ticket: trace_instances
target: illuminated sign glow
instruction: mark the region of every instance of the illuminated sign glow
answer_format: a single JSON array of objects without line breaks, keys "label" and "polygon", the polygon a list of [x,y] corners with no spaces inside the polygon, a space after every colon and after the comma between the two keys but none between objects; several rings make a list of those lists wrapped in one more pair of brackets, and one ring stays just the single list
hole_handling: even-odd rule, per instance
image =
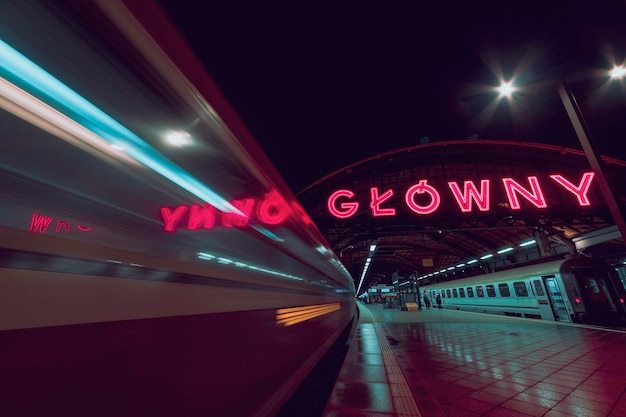
[{"label": "illuminated sign glow", "polygon": [[480,211],[489,211],[489,180],[481,180],[481,190],[478,192],[473,182],[469,181],[464,181],[464,189],[462,194],[457,182],[448,182],[448,185],[460,207],[463,212],[472,212],[472,201],[475,201]]},{"label": "illuminated sign glow", "polygon": [[[440,205],[440,196],[435,188],[427,184],[427,180],[422,180],[408,189],[405,195],[405,201],[408,207],[417,214],[429,214],[434,212]],[[431,198],[431,203],[426,206],[419,206],[414,200],[415,194],[429,194]]]},{"label": "illuminated sign glow", "polygon": [[532,189],[532,193],[510,178],[503,178],[502,181],[505,187],[511,208],[516,209],[520,209],[521,205],[518,198],[518,193],[538,208],[547,208],[547,203],[545,200],[538,182],[537,177],[527,177]]},{"label": "illuminated sign glow", "polygon": [[328,208],[331,214],[339,218],[346,218],[350,217],[357,212],[360,203],[341,203],[339,209],[337,209],[335,203],[338,198],[343,197],[353,198],[355,194],[348,190],[338,190],[332,194],[328,201]]},{"label": "illuminated sign glow", "polygon": [[381,196],[378,195],[378,188],[370,188],[371,197],[371,201],[370,205],[372,212],[373,216],[392,216],[396,214],[396,210],[393,208],[387,208],[385,209],[380,207],[381,204],[393,196],[393,190],[388,190]]},{"label": "illuminated sign glow", "polygon": [[[52,222],[53,218],[49,216],[41,215],[36,212],[32,212],[31,221],[29,227],[29,232],[40,233],[45,233]],[[71,226],[69,222],[64,220],[59,219],[54,230],[58,233],[62,230],[66,232],[70,232]],[[91,227],[80,225],[82,224],[77,224],[78,231],[84,232],[91,231]]]},{"label": "illuminated sign glow", "polygon": [[578,201],[581,206],[589,206],[590,203],[586,195],[594,175],[593,173],[584,173],[582,180],[578,187],[577,187],[560,175],[551,175],[550,177],[556,181],[561,185],[567,190],[571,192],[577,197]]},{"label": "illuminated sign glow", "polygon": [[[462,190],[457,182],[447,182],[448,186],[457,205],[462,212],[472,212],[474,202],[479,211],[490,211],[490,179],[481,179],[479,188],[471,181],[464,181]],[[511,210],[521,210],[522,206],[521,200],[525,200],[537,208],[547,208],[548,204],[537,177],[530,175],[527,179],[528,185],[524,185],[511,178],[501,178]],[[432,214],[441,206],[441,197],[439,191],[425,180],[421,180],[408,188],[404,196],[404,202],[411,211],[417,214]],[[327,205],[329,213],[337,218],[344,219],[349,218],[358,212],[360,202],[350,200],[356,196],[353,191],[345,189],[341,189],[332,193],[328,198]],[[587,206],[591,204],[587,195],[593,180],[594,172],[584,172],[578,186],[561,175],[550,175],[551,180],[575,196],[580,206]],[[389,189],[381,193],[377,187],[370,187],[370,208],[372,216],[376,217],[396,215],[396,208],[383,207],[383,203],[387,202],[394,196],[394,189]],[[426,195],[430,202],[424,205],[418,204],[415,197],[419,195]]]},{"label": "illuminated sign glow", "polygon": [[[235,213],[222,212],[210,204],[201,205],[195,204],[178,206],[173,208],[169,207],[161,207],[160,212],[164,225],[164,231],[174,232],[179,228],[184,227],[188,230],[212,229],[219,225],[229,228],[236,227],[244,227],[250,224],[250,220],[254,218],[266,225],[273,226],[281,224],[293,213],[298,213],[294,204],[290,206],[283,200],[271,193],[259,202],[251,198],[230,201],[231,205],[239,210],[243,215]],[[187,215],[187,221],[185,226],[183,219]]]}]

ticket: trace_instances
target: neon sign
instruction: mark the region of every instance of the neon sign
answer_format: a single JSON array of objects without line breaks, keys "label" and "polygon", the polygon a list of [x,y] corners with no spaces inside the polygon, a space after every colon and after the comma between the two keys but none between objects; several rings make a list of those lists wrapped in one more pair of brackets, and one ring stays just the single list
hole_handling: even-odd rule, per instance
[{"label": "neon sign", "polygon": [[[447,183],[453,198],[461,212],[471,212],[475,206],[480,211],[490,211],[491,180],[481,179],[478,187],[473,181],[464,181],[462,188],[457,182],[451,181]],[[511,178],[500,178],[511,209],[516,210],[521,210],[523,200],[538,208],[547,208],[548,204],[536,175],[527,177],[528,185],[522,184]],[[424,215],[433,213],[441,206],[441,198],[440,191],[423,179],[407,189],[404,194],[404,202],[410,211],[417,214]],[[341,189],[332,193],[327,201],[327,207],[330,214],[337,218],[344,219],[349,218],[356,214],[360,205],[359,201],[354,201],[355,193],[347,189]],[[577,184],[572,182],[561,175],[550,175],[551,179],[562,188],[576,197],[579,206],[587,206],[591,204],[587,195],[594,176],[593,172],[585,172]],[[371,187],[369,208],[373,217],[396,216],[396,209],[391,207],[383,207],[384,203],[389,201],[394,195],[394,189],[389,189],[382,192],[376,187]]]},{"label": "neon sign", "polygon": [[272,192],[267,194],[265,198],[259,201],[249,198],[231,201],[230,203],[244,214],[222,212],[210,204],[200,205],[196,204],[186,205],[179,205],[175,207],[161,207],[160,212],[164,225],[164,231],[173,232],[183,227],[188,230],[211,229],[220,226],[228,228],[237,227],[244,227],[253,222],[257,221],[267,226],[276,226],[284,222],[294,213],[303,221],[310,225],[312,221],[299,205],[295,202],[290,205],[276,193]]},{"label": "neon sign", "polygon": [[[30,232],[39,233],[45,233],[52,222],[53,218],[49,216],[41,215],[36,212],[33,212],[31,218],[29,229]],[[58,233],[62,230],[66,232],[70,231],[71,227],[70,223],[67,221],[59,219],[54,230]],[[91,231],[91,227],[84,226],[80,224],[76,224],[79,231],[84,232]]]}]

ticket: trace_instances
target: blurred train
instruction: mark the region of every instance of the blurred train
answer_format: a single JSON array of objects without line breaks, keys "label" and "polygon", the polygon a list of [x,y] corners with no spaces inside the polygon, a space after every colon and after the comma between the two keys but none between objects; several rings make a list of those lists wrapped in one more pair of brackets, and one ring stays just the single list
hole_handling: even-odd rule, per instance
[{"label": "blurred train", "polygon": [[613,267],[597,259],[579,257],[569,258],[516,268],[464,279],[455,280],[422,287],[423,293],[432,300],[436,300],[437,294],[442,298],[442,308],[564,322],[585,323],[608,326],[624,326],[626,313],[626,290]]},{"label": "blurred train", "polygon": [[3,2],[0,23],[0,189],[0,416],[274,416],[324,355],[353,326],[356,310],[353,280],[198,61],[157,6],[147,1],[94,0],[89,2],[43,1]]}]

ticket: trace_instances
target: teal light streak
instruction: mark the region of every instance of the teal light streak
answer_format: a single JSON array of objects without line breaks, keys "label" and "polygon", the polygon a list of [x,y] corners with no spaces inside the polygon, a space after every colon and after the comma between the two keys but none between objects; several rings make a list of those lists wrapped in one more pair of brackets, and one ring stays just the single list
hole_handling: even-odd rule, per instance
[{"label": "teal light streak", "polygon": [[125,127],[33,62],[2,40],[0,40],[0,73],[5,78],[90,130],[111,144],[120,147],[129,155],[144,165],[206,202],[224,212],[235,213],[245,217],[245,215],[228,201],[184,170],[162,155],[155,149]]}]

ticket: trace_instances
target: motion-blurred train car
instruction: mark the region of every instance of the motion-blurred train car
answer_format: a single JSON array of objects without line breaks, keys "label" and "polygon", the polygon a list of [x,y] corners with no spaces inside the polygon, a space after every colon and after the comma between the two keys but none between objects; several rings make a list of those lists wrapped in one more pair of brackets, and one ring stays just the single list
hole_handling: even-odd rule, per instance
[{"label": "motion-blurred train car", "polygon": [[626,290],[613,267],[600,260],[580,257],[581,258],[569,258],[520,267],[464,279],[455,280],[423,287],[423,292],[433,301],[439,294],[444,308],[563,322],[586,323],[608,326],[625,326],[626,304]]},{"label": "motion-blurred train car", "polygon": [[159,9],[149,2],[107,0],[83,2],[3,1],[0,16],[0,190],[0,416],[273,416],[353,320],[356,312],[352,279],[261,150]]}]

